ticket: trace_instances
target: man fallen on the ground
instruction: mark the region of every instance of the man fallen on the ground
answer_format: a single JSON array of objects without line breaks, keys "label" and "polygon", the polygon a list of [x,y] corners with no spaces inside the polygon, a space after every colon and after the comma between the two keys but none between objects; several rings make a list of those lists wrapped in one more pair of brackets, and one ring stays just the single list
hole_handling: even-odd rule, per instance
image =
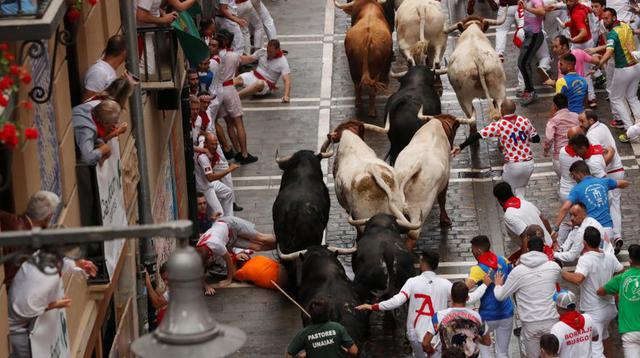
[{"label": "man fallen on the ground", "polygon": [[591,227],[597,230],[600,234],[602,239],[600,243],[602,251],[613,254],[613,247],[607,234],[607,230],[595,219],[588,216],[586,207],[583,203],[579,202],[571,207],[569,211],[571,216],[571,221],[572,229],[564,242],[558,242],[560,246],[554,253],[554,258],[564,262],[572,262],[578,259],[582,253],[584,248],[584,235],[587,228]]},{"label": "man fallen on the ground", "polygon": [[290,99],[291,80],[290,79],[290,68],[287,60],[283,52],[280,48],[280,42],[275,39],[269,41],[266,50],[261,49],[255,52],[252,56],[259,58],[258,63],[258,67],[252,71],[243,73],[234,78],[234,85],[242,87],[238,94],[240,98],[245,98],[253,95],[260,96],[264,96],[273,92],[277,89],[276,85],[281,77],[284,83],[284,94],[282,98],[282,103],[288,103]]},{"label": "man fallen on the ground", "polygon": [[[201,256],[203,263],[206,267],[210,266],[214,261],[222,259],[226,265],[227,273],[226,278],[218,284],[222,287],[228,286],[232,281],[235,271],[235,260],[245,261],[249,259],[248,255],[243,252],[235,255],[231,249],[236,248],[247,249],[255,251],[263,251],[275,248],[275,236],[263,233],[257,231],[254,224],[246,220],[236,217],[223,217],[214,222],[211,226],[200,238],[196,245],[196,249]],[[203,282],[206,295],[211,295],[215,293],[214,286]]]}]

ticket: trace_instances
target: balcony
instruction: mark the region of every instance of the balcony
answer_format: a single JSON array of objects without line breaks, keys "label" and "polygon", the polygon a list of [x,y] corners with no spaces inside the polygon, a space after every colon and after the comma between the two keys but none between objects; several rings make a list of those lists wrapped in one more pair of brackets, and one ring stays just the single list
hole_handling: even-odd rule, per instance
[{"label": "balcony", "polygon": [[170,89],[174,89],[178,86],[176,80],[178,57],[178,45],[174,27],[142,27],[137,29],[138,33],[138,47],[140,70],[140,81],[143,90],[154,91]]},{"label": "balcony", "polygon": [[66,0],[0,0],[0,39],[7,42],[16,41],[23,41],[48,39],[54,35],[67,9]]}]

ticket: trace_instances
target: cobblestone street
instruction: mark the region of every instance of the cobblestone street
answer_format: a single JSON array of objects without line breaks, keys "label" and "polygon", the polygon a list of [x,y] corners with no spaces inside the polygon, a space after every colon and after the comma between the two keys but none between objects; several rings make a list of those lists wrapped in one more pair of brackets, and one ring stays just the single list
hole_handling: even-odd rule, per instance
[{"label": "cobblestone street", "polygon": [[[244,120],[247,127],[249,151],[260,158],[257,163],[242,167],[233,174],[238,203],[245,209],[238,215],[256,223],[260,232],[273,232],[271,209],[279,188],[281,172],[274,160],[276,149],[282,155],[289,155],[300,149],[318,150],[329,130],[344,120],[354,117],[382,126],[385,101],[398,87],[397,81],[391,80],[389,90],[377,100],[378,118],[372,119],[354,109],[354,92],[343,45],[344,35],[351,23],[350,17],[334,7],[332,0],[263,0],[274,18],[282,47],[288,51],[292,82],[291,104],[280,104],[281,91],[271,97],[244,101]],[[492,194],[493,185],[501,180],[501,157],[496,144],[481,141],[479,145],[470,147],[453,160],[446,208],[453,222],[452,228],[442,229],[439,225],[438,208],[436,204],[423,227],[417,249],[436,249],[441,255],[440,274],[452,280],[463,279],[475,261],[470,250],[470,240],[474,235],[485,234],[491,238],[493,249],[499,254],[509,255],[516,247],[507,236],[501,221],[502,211]],[[206,301],[217,320],[239,327],[247,333],[248,341],[237,357],[282,357],[288,342],[301,326],[300,313],[278,293],[251,287],[244,284],[234,284],[230,289],[219,289],[214,297]],[[624,245],[639,243],[640,222],[638,218],[640,197],[639,145],[617,143],[631,186],[624,191],[622,204]],[[536,165],[526,195],[548,218],[554,217],[560,204],[557,196],[558,181],[549,157],[543,157],[542,144],[532,144]],[[331,173],[334,162],[330,160],[323,163],[332,200],[329,223],[326,232],[326,242],[338,246],[350,246],[355,237],[355,230],[347,221],[347,215],[335,198]],[[531,119],[542,138],[550,109],[554,89],[539,87],[539,102],[526,108],[518,106],[517,113]],[[514,100],[517,83],[516,49],[509,34],[505,67],[507,78],[507,95]],[[444,93],[441,99],[443,113],[464,116],[447,78],[443,75]],[[367,357],[404,357],[403,352],[389,351],[388,336],[380,335]],[[367,132],[366,141],[383,158],[389,146],[386,136]],[[598,113],[603,122],[608,123],[610,111],[605,92],[598,90]],[[479,129],[490,122],[486,102],[475,100]],[[488,17],[496,18],[484,2],[479,2],[475,9]],[[468,134],[469,128],[463,125],[458,131],[455,143],[462,143]],[[395,71],[407,69],[397,50],[394,66]],[[450,36],[445,57],[454,49],[456,37]],[[515,336],[511,344],[512,357],[518,357]],[[490,29],[487,34],[493,42],[495,29]],[[349,258],[343,257],[344,263],[349,265]],[[623,253],[621,261],[628,260]]]}]

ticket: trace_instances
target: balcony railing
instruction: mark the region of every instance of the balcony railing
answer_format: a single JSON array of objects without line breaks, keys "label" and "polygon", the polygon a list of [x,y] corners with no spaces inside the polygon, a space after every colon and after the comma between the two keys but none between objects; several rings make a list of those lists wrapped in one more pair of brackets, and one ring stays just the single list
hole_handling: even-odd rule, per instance
[{"label": "balcony railing", "polygon": [[138,28],[138,47],[140,70],[140,77],[142,88],[148,90],[156,90],[167,89],[176,87],[177,39],[175,34],[175,30],[171,27],[147,27],[143,28]]}]

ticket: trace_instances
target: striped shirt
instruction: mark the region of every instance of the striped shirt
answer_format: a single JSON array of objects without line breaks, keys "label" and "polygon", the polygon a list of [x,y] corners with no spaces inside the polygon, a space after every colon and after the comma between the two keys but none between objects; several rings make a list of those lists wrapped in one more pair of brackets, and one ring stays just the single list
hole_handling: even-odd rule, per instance
[{"label": "striped shirt", "polygon": [[627,23],[621,22],[616,22],[611,30],[607,33],[607,44],[606,42],[607,49],[614,49],[615,68],[621,68],[628,67],[636,64],[635,60],[631,54],[631,52],[636,50],[633,30],[631,28]]}]

